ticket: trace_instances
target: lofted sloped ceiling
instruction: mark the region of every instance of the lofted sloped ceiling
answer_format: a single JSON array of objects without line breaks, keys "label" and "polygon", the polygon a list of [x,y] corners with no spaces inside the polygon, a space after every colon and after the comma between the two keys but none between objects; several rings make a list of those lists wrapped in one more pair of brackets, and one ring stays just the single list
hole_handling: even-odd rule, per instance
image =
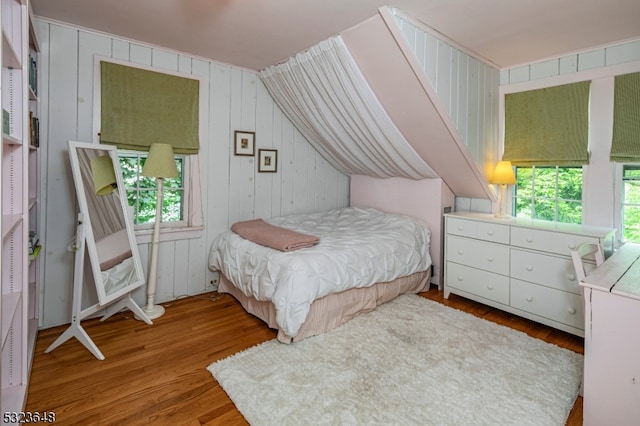
[{"label": "lofted sloped ceiling", "polygon": [[338,37],[334,37],[292,57],[283,64],[267,68],[259,74],[275,101],[298,128],[327,159],[348,175],[366,175],[374,177],[402,177],[416,179],[439,177],[456,196],[494,199],[494,195],[467,148],[449,114],[405,38],[391,9],[383,6],[375,16],[345,31]]},{"label": "lofted sloped ceiling", "polygon": [[35,15],[109,33],[246,68],[260,70],[280,62],[375,15],[379,7],[386,6],[399,9],[500,68],[538,61],[594,47],[640,38],[640,0],[347,0],[61,0],[31,0]]},{"label": "lofted sloped ceiling", "polygon": [[381,8],[378,14],[341,34],[347,47],[353,56],[365,78],[393,121],[418,154],[444,182],[456,196],[495,199],[494,195],[469,152],[435,91],[407,45],[389,9]]}]

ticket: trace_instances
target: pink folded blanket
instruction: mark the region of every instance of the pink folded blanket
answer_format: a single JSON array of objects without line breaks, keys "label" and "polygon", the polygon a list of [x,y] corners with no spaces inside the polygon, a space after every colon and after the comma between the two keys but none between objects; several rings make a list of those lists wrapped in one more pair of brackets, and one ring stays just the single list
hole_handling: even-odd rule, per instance
[{"label": "pink folded blanket", "polygon": [[269,247],[286,252],[314,246],[319,243],[319,238],[315,236],[303,234],[298,232],[270,224],[261,219],[256,219],[233,223],[231,230],[244,238],[261,245]]}]

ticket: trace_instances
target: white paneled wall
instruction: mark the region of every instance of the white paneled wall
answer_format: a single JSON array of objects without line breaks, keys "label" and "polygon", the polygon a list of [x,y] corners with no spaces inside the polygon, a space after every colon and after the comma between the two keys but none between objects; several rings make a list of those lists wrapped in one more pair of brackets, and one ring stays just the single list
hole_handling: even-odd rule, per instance
[{"label": "white paneled wall", "polygon": [[[74,189],[68,158],[67,140],[92,141],[93,113],[94,55],[108,57],[165,70],[201,76],[206,100],[203,104],[205,120],[200,155],[204,230],[199,238],[162,242],[159,251],[158,287],[155,300],[161,302],[175,299],[181,296],[198,294],[211,289],[207,284],[211,276],[207,268],[208,247],[215,236],[224,231],[235,221],[257,217],[267,218],[292,213],[318,211],[348,206],[349,179],[330,165],[314,150],[274,103],[255,72],[115,37],[38,19],[37,26],[42,48],[40,67],[41,78],[42,114],[40,127],[43,152],[42,192],[45,209],[45,254],[43,260],[43,293],[41,297],[41,327],[47,327],[70,322],[73,256],[68,247],[75,233],[76,211]],[[278,173],[257,173],[256,158],[234,156],[232,146],[233,130],[256,131],[256,148],[278,149]],[[147,264],[149,249],[148,244],[140,244],[143,265]],[[139,304],[144,304],[144,287],[133,296]]]},{"label": "white paneled wall", "polygon": [[439,37],[426,27],[396,12],[396,20],[440,100],[446,108],[462,139],[482,172],[486,175],[497,160],[496,155],[498,147],[498,90],[500,74],[499,70],[490,64],[467,53],[450,42]]},{"label": "white paneled wall", "polygon": [[620,65],[627,64],[640,60],[640,40],[594,49],[543,61],[510,68],[502,70],[500,76],[500,86],[558,78],[582,73],[590,77],[589,71],[593,71],[596,77],[616,74],[614,70],[608,74],[606,70]]}]

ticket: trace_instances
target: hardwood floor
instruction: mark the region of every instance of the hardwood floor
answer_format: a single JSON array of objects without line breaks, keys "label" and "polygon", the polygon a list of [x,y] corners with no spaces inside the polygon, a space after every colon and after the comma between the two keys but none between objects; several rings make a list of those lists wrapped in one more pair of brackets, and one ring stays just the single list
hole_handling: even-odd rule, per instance
[{"label": "hardwood floor", "polygon": [[[26,411],[54,411],[57,425],[138,425],[143,424],[166,425],[243,425],[247,424],[226,394],[206,369],[210,363],[275,337],[275,332],[269,329],[259,320],[245,312],[232,296],[209,293],[164,304],[167,312],[150,326],[134,319],[127,313],[119,314],[103,322],[96,319],[83,322],[83,326],[106,357],[103,361],[98,360],[74,338],[46,355],[43,351],[65,330],[66,326],[41,331],[38,337],[29,390]],[[422,296],[521,331],[560,346],[583,354],[583,339],[453,295],[446,301],[442,293],[433,288]],[[578,398],[566,424],[573,426],[582,424],[582,397]]]}]

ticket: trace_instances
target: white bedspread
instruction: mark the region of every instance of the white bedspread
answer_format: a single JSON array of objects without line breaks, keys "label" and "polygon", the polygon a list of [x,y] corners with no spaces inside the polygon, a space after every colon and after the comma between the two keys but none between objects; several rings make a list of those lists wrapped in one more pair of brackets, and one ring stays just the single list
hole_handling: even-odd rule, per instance
[{"label": "white bedspread", "polygon": [[351,288],[367,287],[379,282],[387,282],[400,277],[427,270],[431,264],[429,253],[430,231],[423,223],[416,219],[403,216],[385,214],[374,209],[347,208],[326,212],[282,217],[266,220],[272,224],[303,233],[320,237],[320,243],[314,247],[290,252],[283,252],[256,244],[230,231],[223,233],[213,241],[209,257],[210,270],[220,271],[245,294],[264,301],[271,301],[275,306],[277,323],[289,336],[294,337],[307,316],[310,304],[316,299]]}]

